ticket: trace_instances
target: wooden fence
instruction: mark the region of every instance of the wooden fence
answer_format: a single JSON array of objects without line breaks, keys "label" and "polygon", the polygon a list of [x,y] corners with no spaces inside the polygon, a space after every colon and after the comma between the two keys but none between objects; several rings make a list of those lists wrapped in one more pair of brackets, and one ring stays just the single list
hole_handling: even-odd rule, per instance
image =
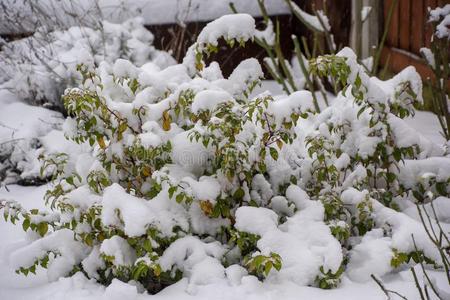
[{"label": "wooden fence", "polygon": [[[441,7],[450,3],[450,0],[399,0],[397,5],[393,13],[391,22],[385,46],[382,55],[382,63],[387,64],[390,70],[394,72],[398,72],[409,65],[413,65],[424,79],[429,77],[432,78],[432,73],[420,56],[420,48],[425,47],[429,47],[432,34],[432,29],[431,25],[427,23],[428,15],[428,7],[433,8],[439,6]],[[384,0],[383,4],[384,16],[384,20],[387,20],[388,12],[394,0]]]}]

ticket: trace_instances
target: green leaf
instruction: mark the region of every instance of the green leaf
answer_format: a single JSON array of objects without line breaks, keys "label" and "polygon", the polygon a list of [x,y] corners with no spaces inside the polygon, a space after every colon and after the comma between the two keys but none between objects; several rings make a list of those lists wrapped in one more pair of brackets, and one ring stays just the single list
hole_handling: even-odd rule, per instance
[{"label": "green leaf", "polygon": [[41,260],[40,264],[43,268],[47,268],[48,263],[49,259],[49,258],[50,257],[46,256]]},{"label": "green leaf", "polygon": [[84,240],[84,242],[89,246],[93,246],[93,238],[91,234],[87,234]]},{"label": "green leaf", "polygon": [[169,197],[172,198],[173,196],[173,195],[177,189],[177,187],[175,186],[171,186],[168,190]]},{"label": "green leaf", "polygon": [[127,127],[128,127],[126,122],[122,122],[122,124],[121,122],[118,128],[119,135],[120,135],[124,132],[126,131]]},{"label": "green leaf", "polygon": [[[96,220],[95,218],[94,224],[94,228],[98,230],[101,230],[101,221],[98,217]],[[75,224],[76,226],[76,223]]]},{"label": "green leaf", "polygon": [[176,196],[176,201],[177,203],[181,203],[183,201],[184,195],[181,193]]},{"label": "green leaf", "polygon": [[276,259],[274,262],[274,268],[278,271],[280,271],[282,266],[281,259]]},{"label": "green leaf", "polygon": [[71,185],[74,185],[74,182],[73,177],[69,176],[71,177],[68,177],[66,178],[66,182]]},{"label": "green leaf", "polygon": [[355,85],[358,89],[360,88],[362,83],[361,79],[359,75],[359,73],[358,73],[355,80]]},{"label": "green leaf", "polygon": [[39,223],[37,227],[37,231],[42,237],[47,233],[48,229],[48,224],[46,222],[42,222],[40,223]]},{"label": "green leaf", "polygon": [[233,198],[237,199],[241,199],[243,198],[245,194],[244,190],[240,187],[234,192],[233,197]]},{"label": "green leaf", "polygon": [[398,162],[400,161],[402,156],[401,151],[399,148],[395,147],[393,153],[394,159]]},{"label": "green leaf", "polygon": [[260,255],[259,255],[255,257],[253,261],[253,263],[256,267],[257,268],[261,265],[266,258],[264,256]]},{"label": "green leaf", "polygon": [[260,162],[258,165],[259,169],[261,173],[265,173],[267,170],[267,168],[265,164],[263,163],[265,162]]},{"label": "green leaf", "polygon": [[23,221],[22,226],[24,231],[27,231],[30,226],[30,219],[27,218]]},{"label": "green leaf", "polygon": [[148,240],[145,240],[143,244],[143,248],[148,252],[149,252],[149,253],[153,251],[152,244],[151,246],[151,241],[147,239]]},{"label": "green leaf", "polygon": [[163,122],[162,126],[164,130],[165,131],[169,131],[171,128],[171,121],[172,121],[169,113],[167,109],[166,111],[163,112],[163,114],[162,118]]},{"label": "green leaf", "polygon": [[266,277],[267,277],[271,270],[273,266],[273,263],[270,261],[268,261],[265,265],[264,272]]},{"label": "green leaf", "polygon": [[293,175],[291,175],[290,178],[290,183],[296,185],[297,185],[297,178]]},{"label": "green leaf", "polygon": [[363,107],[358,111],[357,116],[358,120],[360,116],[365,110],[365,107]]},{"label": "green leaf", "polygon": [[391,183],[395,181],[396,177],[397,176],[393,173],[386,173],[386,178],[389,183]]},{"label": "green leaf", "polygon": [[207,148],[209,143],[209,139],[208,138],[204,138],[202,142],[203,146],[206,148]]},{"label": "green leaf", "polygon": [[220,205],[215,205],[213,208],[213,210],[210,216],[212,218],[218,218],[220,216],[221,212]]},{"label": "green leaf", "polygon": [[144,264],[140,264],[134,271],[133,273],[133,277],[136,281],[137,280],[141,277],[141,275],[147,274],[146,273],[148,269],[148,266]]},{"label": "green leaf", "polygon": [[270,153],[271,157],[275,160],[278,160],[278,151],[274,148],[271,147],[270,149]]},{"label": "green leaf", "polygon": [[447,196],[447,184],[444,182],[437,182],[436,185],[436,189],[439,194],[443,196]]},{"label": "green leaf", "polygon": [[420,257],[418,252],[416,251],[415,251],[411,253],[411,257],[415,263],[419,263],[420,261]]},{"label": "green leaf", "polygon": [[129,86],[131,90],[133,93],[134,95],[136,91],[139,86],[139,81],[138,83],[137,79],[133,79],[129,84]]},{"label": "green leaf", "polygon": [[155,276],[159,277],[162,271],[161,266],[158,264],[157,264],[153,266],[153,272]]}]

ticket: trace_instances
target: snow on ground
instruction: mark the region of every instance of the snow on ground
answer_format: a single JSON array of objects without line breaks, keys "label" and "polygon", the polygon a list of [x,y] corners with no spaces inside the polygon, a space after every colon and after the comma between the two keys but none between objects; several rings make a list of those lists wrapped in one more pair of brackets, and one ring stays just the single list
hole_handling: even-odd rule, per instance
[{"label": "snow on ground", "polygon": [[20,102],[15,101],[15,96],[5,90],[0,90],[0,104],[1,108],[0,113],[0,144],[13,140],[18,140],[27,139],[42,135],[51,129],[53,124],[61,123],[61,114],[41,107],[33,107]]},{"label": "snow on ground", "polygon": [[38,158],[42,151],[41,145],[45,143],[45,136],[53,130],[61,125],[63,121],[62,114],[42,107],[31,106],[17,100],[16,96],[6,90],[0,89],[0,181],[13,182],[17,182],[19,174],[22,179],[35,177],[39,174],[40,168],[40,164]]},{"label": "snow on ground", "polygon": [[[302,287],[287,282],[280,284],[261,283],[252,276],[243,277],[241,282],[234,285],[225,280],[210,285],[196,286],[194,290],[189,287],[187,280],[183,280],[165,289],[157,295],[139,294],[135,287],[116,280],[107,288],[87,279],[80,273],[70,278],[64,278],[49,284],[44,272],[37,272],[37,276],[31,275],[27,277],[15,274],[5,260],[5,253],[15,247],[26,238],[20,226],[15,226],[6,222],[2,219],[0,223],[0,232],[2,239],[0,246],[0,299],[16,300],[21,299],[85,300],[94,299],[116,300],[129,299],[175,299],[179,300],[190,299],[200,300],[205,299],[244,299],[248,300],[265,299],[344,299],[348,300],[355,299],[377,300],[384,299],[383,294],[373,281],[362,284],[353,282],[345,277],[340,287],[333,290],[325,290],[309,287]],[[46,190],[47,186],[33,187],[23,187],[15,185],[10,185],[7,191],[3,186],[0,190],[0,198],[16,199],[22,203],[26,209],[43,207],[42,197]],[[415,292],[414,283],[409,271],[404,272],[384,278],[385,283],[388,288],[399,292],[411,300],[419,299]],[[444,278],[440,277],[438,283],[445,285]]]},{"label": "snow on ground", "polygon": [[[55,282],[48,283],[44,273],[37,271],[37,276],[31,275],[27,277],[16,275],[12,269],[8,267],[4,253],[12,248],[26,238],[20,227],[5,223],[3,218],[0,222],[0,233],[2,237],[2,242],[0,248],[0,299],[8,299],[12,300],[25,299],[81,300],[98,299],[118,300],[127,299],[171,299],[184,300],[193,299],[197,300],[208,299],[244,299],[248,300],[265,299],[344,299],[348,300],[355,299],[377,300],[384,299],[384,295],[372,280],[363,284],[353,282],[345,277],[340,287],[332,290],[325,290],[309,287],[301,287],[289,282],[278,284],[261,283],[252,276],[243,277],[241,282],[233,285],[227,280],[207,285],[197,286],[192,290],[185,279],[165,289],[157,295],[139,294],[135,287],[116,280],[107,288],[85,278],[81,273],[69,278],[63,278]],[[13,185],[8,187],[9,192],[4,188],[0,188],[0,198],[6,198],[15,199],[21,202],[25,208],[43,208],[41,199],[47,187],[24,187]],[[387,288],[397,291],[411,300],[419,299],[414,288],[414,283],[409,271],[405,271],[384,278]],[[442,275],[437,282],[441,285],[446,286]]]},{"label": "snow on ground", "polygon": [[416,115],[413,117],[409,117],[405,119],[408,125],[430,139],[432,141],[438,144],[442,144],[446,141],[440,132],[440,128],[439,121],[433,113],[424,111],[416,111]]},{"label": "snow on ground", "polygon": [[[370,300],[385,299],[384,294],[374,282],[358,283],[351,280],[345,275],[339,287],[332,290],[323,290],[316,288],[300,286],[288,281],[284,282],[260,282],[253,276],[245,276],[240,279],[239,270],[226,269],[227,276],[233,280],[225,279],[202,285],[190,285],[185,278],[156,295],[151,295],[139,293],[136,287],[116,280],[108,287],[104,287],[92,280],[88,280],[85,276],[80,273],[68,278],[62,278],[55,282],[49,282],[43,269],[38,270],[36,276],[32,275],[26,277],[16,274],[9,264],[7,254],[25,243],[28,238],[20,226],[16,226],[5,222],[2,217],[0,221],[0,235],[2,239],[0,246],[0,299],[62,299],[66,300],[73,299],[176,299],[244,299],[249,300],[256,299],[363,299]],[[0,102],[3,114],[0,120],[3,125],[14,127],[20,132],[36,134],[33,131],[45,112],[18,102],[7,93],[0,92]],[[11,199],[19,201],[26,209],[39,208],[45,208],[42,198],[48,186],[28,187],[10,185],[6,187],[0,187],[0,199]],[[439,125],[435,116],[431,113],[418,111],[413,118],[408,119],[408,124],[420,133],[438,143],[442,144],[443,140],[439,133]],[[408,269],[396,274],[384,276],[382,280],[387,288],[398,292],[411,300],[420,299],[416,291],[413,279]],[[276,95],[281,93],[280,87],[274,81],[265,81],[258,91],[269,90]],[[430,271],[440,288],[449,290],[443,273]],[[30,111],[26,115],[26,120],[15,111],[15,115],[5,113],[11,105],[18,106],[23,106],[23,111]],[[0,130],[0,141],[9,137],[7,129]],[[420,279],[420,269],[415,267]],[[55,138],[52,143],[59,143]]]}]

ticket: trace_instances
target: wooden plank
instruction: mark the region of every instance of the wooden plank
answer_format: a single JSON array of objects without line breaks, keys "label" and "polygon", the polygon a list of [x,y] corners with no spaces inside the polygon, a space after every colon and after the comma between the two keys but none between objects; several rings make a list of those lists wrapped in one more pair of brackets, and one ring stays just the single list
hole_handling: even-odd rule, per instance
[{"label": "wooden plank", "polygon": [[420,48],[424,46],[425,23],[426,17],[426,12],[424,8],[425,4],[424,5],[425,0],[415,0],[411,5],[411,15],[412,19],[411,26],[411,43],[410,48],[412,52],[418,55],[420,54]]},{"label": "wooden plank", "polygon": [[406,51],[410,51],[411,28],[411,0],[400,0],[399,5],[399,48],[400,48]]},{"label": "wooden plank", "polygon": [[324,2],[321,0],[314,0],[312,5],[313,7],[313,9],[322,10],[324,9],[323,4]]},{"label": "wooden plank", "polygon": [[438,6],[441,7],[445,6],[446,4],[450,4],[450,0],[438,0]]},{"label": "wooden plank", "polygon": [[[399,20],[399,6],[398,4],[395,10],[394,9],[389,29],[387,40],[387,44],[392,47],[397,47],[398,45]],[[385,3],[384,10],[385,22],[387,19],[388,13],[391,6],[393,2],[392,0],[386,0]]]},{"label": "wooden plank", "polygon": [[[384,47],[382,51],[381,61],[382,65],[386,63],[388,56],[389,58],[389,64],[388,69],[396,73],[400,72],[402,70],[408,66],[414,66],[419,74],[420,74],[423,80],[429,79],[430,77],[433,81],[435,77],[432,71],[420,57],[416,56],[397,48]],[[447,82],[447,86],[450,90],[450,79]]]}]

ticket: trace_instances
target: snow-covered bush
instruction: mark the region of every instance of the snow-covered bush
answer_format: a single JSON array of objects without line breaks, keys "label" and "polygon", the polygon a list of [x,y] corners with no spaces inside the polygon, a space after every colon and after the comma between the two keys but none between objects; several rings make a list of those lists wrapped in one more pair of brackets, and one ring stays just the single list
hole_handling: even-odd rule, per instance
[{"label": "snow-covered bush", "polygon": [[140,66],[150,61],[163,68],[176,62],[169,54],[157,50],[152,46],[153,36],[149,31],[144,28],[142,19],[136,17],[121,24],[115,24],[104,21],[97,22],[98,26],[94,28],[75,26],[66,30],[46,32],[44,28],[30,37],[4,44],[0,53],[0,88],[8,89],[29,103],[36,105],[45,105],[58,109],[62,108],[61,95],[67,87],[78,87],[80,77],[76,67],[82,63],[91,70],[103,61],[112,62],[120,58],[127,59]]},{"label": "snow-covered bush", "polygon": [[64,120],[62,114],[45,108],[28,105],[17,100],[17,98],[6,90],[0,90],[0,184],[9,184],[17,182],[24,185],[31,184],[38,184],[43,181],[39,177],[40,169],[40,163],[38,159],[41,154],[46,153],[54,153],[67,150],[61,146],[65,140],[55,140],[54,137],[64,138],[63,133],[59,131],[60,135],[55,134],[62,124]]},{"label": "snow-covered bush", "polygon": [[83,88],[68,89],[64,95],[64,104],[70,116],[64,126],[67,137],[79,144],[90,145],[90,152],[75,162],[63,154],[48,158],[43,168],[56,174],[55,186],[45,196],[53,212],[25,211],[15,202],[1,201],[6,217],[15,222],[22,216],[22,227],[34,237],[31,243],[13,252],[9,261],[21,273],[35,272],[38,265],[47,268],[51,280],[81,271],[87,276],[107,285],[115,278],[140,284],[150,292],[155,292],[183,277],[188,277],[189,288],[222,280],[237,282],[249,274],[270,282],[290,281],[300,285],[314,285],[323,288],[337,287],[344,271],[351,279],[359,281],[369,280],[371,274],[384,275],[421,256],[439,268],[441,257],[430,241],[419,221],[400,212],[416,203],[431,202],[435,196],[450,197],[450,158],[444,157],[445,149],[433,143],[410,128],[402,119],[414,112],[413,103],[421,100],[422,86],[420,78],[413,68],[408,68],[390,80],[384,82],[369,76],[348,47],[336,55],[324,56],[310,62],[311,71],[318,76],[330,76],[346,87],[329,107],[319,113],[315,110],[311,93],[306,91],[275,97],[266,92],[254,97],[248,96],[263,74],[256,59],[248,59],[239,64],[228,78],[224,78],[217,63],[205,64],[203,55],[215,50],[218,39],[223,38],[230,44],[242,43],[258,34],[253,19],[247,15],[238,14],[221,18],[206,26],[182,63],[160,70],[146,66],[140,68],[121,58],[114,63],[102,62],[95,72],[82,68]]},{"label": "snow-covered bush", "polygon": [[[75,26],[63,31],[43,32],[38,31],[32,37],[4,44],[0,55],[0,89],[5,89],[33,105],[42,105],[51,109],[63,110],[61,95],[67,87],[75,87],[81,84],[82,78],[79,71],[81,63],[84,72],[91,71],[103,61],[113,62],[120,58],[125,58],[137,65],[152,69],[164,68],[175,63],[173,59],[168,53],[156,50],[152,45],[153,35],[143,27],[142,19],[137,18],[126,21],[122,24],[115,24],[104,21],[98,23],[97,29]],[[22,184],[34,184],[48,180],[46,173],[39,174],[39,157],[44,154],[54,153],[68,148],[53,141],[61,135],[60,128],[62,116],[42,108],[34,108],[21,103],[2,103],[2,111],[0,115],[6,126],[0,129],[0,182],[7,184],[18,182]],[[26,122],[21,130],[16,129],[14,125],[19,122],[15,117],[19,110]],[[11,98],[7,91],[2,91],[2,98]],[[40,117],[39,121],[34,122],[32,112]]]}]

